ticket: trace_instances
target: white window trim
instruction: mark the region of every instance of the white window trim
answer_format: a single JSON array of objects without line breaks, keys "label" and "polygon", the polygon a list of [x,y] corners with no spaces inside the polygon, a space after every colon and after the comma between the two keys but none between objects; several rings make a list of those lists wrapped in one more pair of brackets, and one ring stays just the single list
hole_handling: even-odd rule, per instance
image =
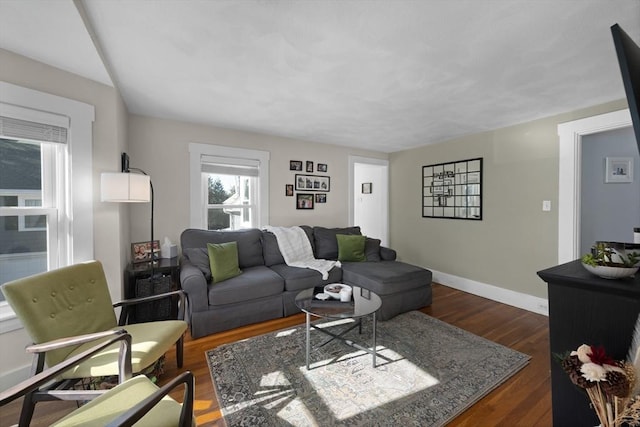
[{"label": "white window trim", "polygon": [[[70,165],[56,165],[66,172],[67,178],[71,184],[66,198],[68,218],[58,219],[65,224],[60,231],[71,236],[68,247],[64,249],[66,253],[61,256],[71,264],[93,259],[93,205],[92,126],[95,119],[95,109],[92,105],[0,81],[0,112],[9,116],[34,121],[43,120],[48,123],[52,120],[57,121],[61,116],[68,119],[70,140],[69,139]],[[3,302],[0,306],[0,334],[8,332],[22,327],[11,308]],[[82,236],[74,240],[73,236]]]},{"label": "white window trim", "polygon": [[266,151],[238,148],[198,143],[189,143],[190,161],[190,227],[201,229],[207,229],[206,217],[201,214],[206,210],[207,201],[202,188],[201,160],[203,156],[228,157],[229,158],[254,160],[259,162],[258,190],[258,199],[256,203],[258,210],[258,228],[269,224],[269,165],[270,153]]}]

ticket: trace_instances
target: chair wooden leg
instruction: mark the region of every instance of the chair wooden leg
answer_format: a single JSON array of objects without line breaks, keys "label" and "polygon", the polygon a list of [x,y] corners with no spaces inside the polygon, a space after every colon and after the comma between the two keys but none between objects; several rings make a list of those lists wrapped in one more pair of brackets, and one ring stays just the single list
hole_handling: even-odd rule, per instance
[{"label": "chair wooden leg", "polygon": [[183,353],[184,335],[183,337],[182,335],[176,343],[176,352],[177,366],[178,368],[182,368],[183,364]]},{"label": "chair wooden leg", "polygon": [[19,427],[28,427],[30,424],[34,413],[35,407],[35,402],[33,398],[34,392],[28,392],[24,397],[22,408],[20,415],[19,422]]}]

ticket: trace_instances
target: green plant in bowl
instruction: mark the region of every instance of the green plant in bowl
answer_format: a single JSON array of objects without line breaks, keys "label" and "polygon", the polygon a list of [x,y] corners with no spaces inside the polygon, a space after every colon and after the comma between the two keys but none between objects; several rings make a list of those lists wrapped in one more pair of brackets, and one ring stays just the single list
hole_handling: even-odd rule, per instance
[{"label": "green plant in bowl", "polygon": [[625,278],[634,275],[637,271],[640,264],[640,253],[636,252],[627,252],[623,244],[610,244],[606,242],[598,242],[592,248],[592,252],[581,257],[582,265],[592,273],[604,278],[611,279]]},{"label": "green plant in bowl", "polygon": [[615,248],[604,242],[599,242],[592,246],[592,252],[583,256],[581,260],[583,263],[592,266],[603,266],[616,267],[633,268],[640,260],[640,253],[636,252],[627,253],[624,249],[620,251],[615,250]]}]

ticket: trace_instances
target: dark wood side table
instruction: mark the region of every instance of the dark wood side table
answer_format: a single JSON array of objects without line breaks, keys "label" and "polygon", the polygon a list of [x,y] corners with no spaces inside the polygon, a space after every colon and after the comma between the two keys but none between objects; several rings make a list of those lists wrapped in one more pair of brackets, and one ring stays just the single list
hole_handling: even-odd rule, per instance
[{"label": "dark wood side table", "polygon": [[[130,263],[125,271],[124,280],[124,299],[149,296],[180,289],[179,278],[180,274],[179,257],[169,259],[161,258],[152,270],[151,263]],[[132,307],[129,317],[129,323],[137,323],[160,320],[176,319],[177,315],[177,298],[169,298],[151,302],[139,304]],[[153,270],[154,280],[150,279]]]},{"label": "dark wood side table", "polygon": [[554,427],[573,426],[595,426],[599,424],[595,411],[588,406],[590,402],[586,394],[569,380],[568,376],[553,356],[577,349],[582,344],[586,344],[604,347],[608,354],[618,361],[626,358],[640,308],[640,273],[634,278],[618,280],[609,280],[600,278],[586,271],[578,260],[537,272],[539,276],[548,284],[549,310],[549,321],[553,423]]}]

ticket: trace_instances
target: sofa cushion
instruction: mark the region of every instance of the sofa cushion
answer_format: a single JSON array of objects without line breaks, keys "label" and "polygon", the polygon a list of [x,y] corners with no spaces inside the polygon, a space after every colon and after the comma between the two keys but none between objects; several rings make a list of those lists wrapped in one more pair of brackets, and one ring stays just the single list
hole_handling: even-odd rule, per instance
[{"label": "sofa cushion", "polygon": [[283,278],[285,282],[284,286],[286,291],[290,291],[301,290],[330,283],[340,282],[342,279],[342,271],[338,266],[331,269],[327,280],[323,281],[321,273],[315,270],[305,268],[293,267],[283,264],[278,264],[270,267],[270,268]]},{"label": "sofa cushion", "polygon": [[347,284],[364,287],[380,295],[394,294],[423,286],[427,286],[431,285],[432,275],[431,271],[412,265],[397,261],[382,261],[378,262],[348,262],[342,263],[343,277],[342,281]]},{"label": "sofa cushion", "polygon": [[257,299],[282,293],[284,289],[284,279],[275,272],[264,266],[244,268],[242,274],[214,285],[209,285],[208,296],[210,306],[219,306]]},{"label": "sofa cushion", "polygon": [[336,234],[351,235],[361,235],[360,227],[356,226],[355,227],[339,228],[334,228],[314,227],[313,229],[315,244],[315,257],[319,259],[338,260],[338,246],[336,236]]},{"label": "sofa cushion", "polygon": [[228,231],[200,230],[195,229],[187,229],[181,235],[181,244],[183,251],[187,248],[206,248],[208,243],[216,243],[237,242],[239,267],[242,269],[255,266],[264,265],[264,259],[262,253],[262,232],[258,229],[251,229]]},{"label": "sofa cushion", "polygon": [[205,247],[203,248],[183,248],[182,252],[185,257],[195,266],[203,273],[207,282],[211,280],[210,260],[209,259],[208,249]]},{"label": "sofa cushion", "polygon": [[235,242],[228,242],[224,243],[208,243],[207,246],[213,283],[218,283],[241,274],[243,272],[239,269],[237,243]]},{"label": "sofa cushion", "polygon": [[366,237],[361,235],[350,235],[336,234],[336,238],[338,246],[338,260],[342,262],[346,261],[351,262],[360,262],[366,260],[365,251],[365,247]]},{"label": "sofa cushion", "polygon": [[367,237],[365,243],[365,253],[366,261],[371,261],[376,262],[381,261],[380,250],[381,240]]},{"label": "sofa cushion", "polygon": [[[285,262],[281,252],[276,238],[273,233],[263,230],[262,233],[262,241],[264,262],[266,266],[270,266],[280,264],[284,264]],[[310,242],[313,250],[313,229],[308,226],[299,226],[302,228]]]}]

